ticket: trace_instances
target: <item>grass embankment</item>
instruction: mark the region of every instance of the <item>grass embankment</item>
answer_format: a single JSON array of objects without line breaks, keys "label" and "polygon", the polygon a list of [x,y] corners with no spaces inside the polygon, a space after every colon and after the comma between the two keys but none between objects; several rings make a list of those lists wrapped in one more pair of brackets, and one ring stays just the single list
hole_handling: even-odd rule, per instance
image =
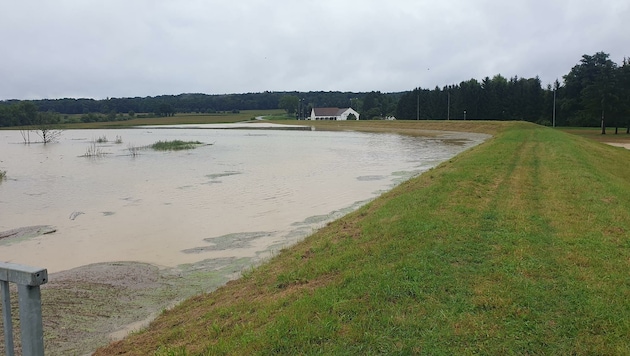
[{"label": "grass embankment", "polygon": [[471,132],[494,134],[514,124],[509,122],[489,121],[460,121],[452,120],[448,121],[440,120],[424,120],[420,121],[408,120],[389,121],[381,120],[363,120],[358,121],[295,121],[296,123],[311,126],[317,129],[328,130],[355,130],[367,132],[397,133],[414,136],[436,136],[440,133],[434,131],[448,131]]},{"label": "grass embankment", "polygon": [[141,355],[260,354],[630,354],[630,179],[630,152],[554,130],[524,123],[509,124],[487,142],[398,187],[359,210],[332,223],[290,249],[284,250],[269,262],[212,293],[189,299],[174,309],[163,313],[148,329],[98,351],[96,355],[125,353]]}]

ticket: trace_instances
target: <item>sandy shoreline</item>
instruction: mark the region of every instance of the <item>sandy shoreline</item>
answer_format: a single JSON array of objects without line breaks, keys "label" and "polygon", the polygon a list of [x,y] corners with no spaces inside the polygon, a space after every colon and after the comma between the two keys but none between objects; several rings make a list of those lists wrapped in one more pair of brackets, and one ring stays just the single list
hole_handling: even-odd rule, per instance
[{"label": "sandy shoreline", "polygon": [[[238,278],[243,270],[253,262],[249,259],[225,258],[208,260],[189,265],[166,269],[145,263],[131,262],[114,262],[93,264],[55,273],[49,275],[49,283],[41,286],[45,347],[45,355],[90,355],[96,348],[125,337],[128,333],[139,330],[145,327],[164,310],[173,306],[185,299],[201,293],[209,293],[230,280]],[[17,296],[13,290],[12,301],[17,301]],[[0,353],[4,353],[4,345],[0,345]],[[16,347],[19,347],[19,336],[16,340]]]},{"label": "sandy shoreline", "polygon": [[245,267],[251,263],[249,260],[228,258],[220,260],[215,259],[172,269],[161,269],[156,266],[134,262],[118,262],[94,264],[56,273],[50,276],[51,282],[42,289],[47,355],[61,354],[83,354],[92,352],[98,347],[122,338],[129,333],[145,327],[162,311],[175,305],[180,301],[197,294],[211,292],[228,281],[237,278]]}]

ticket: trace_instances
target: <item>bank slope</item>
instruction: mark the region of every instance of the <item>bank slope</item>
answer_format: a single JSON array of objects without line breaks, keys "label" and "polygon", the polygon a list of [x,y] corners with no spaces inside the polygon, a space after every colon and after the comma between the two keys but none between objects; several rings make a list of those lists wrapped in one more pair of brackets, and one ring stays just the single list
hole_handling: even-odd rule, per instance
[{"label": "bank slope", "polygon": [[630,354],[630,212],[630,152],[531,124],[513,123],[485,143],[400,186],[361,209],[331,224],[297,245],[280,253],[271,261],[210,294],[198,296],[161,315],[150,328],[97,351],[96,355],[123,354],[191,355],[204,354],[474,354]]}]

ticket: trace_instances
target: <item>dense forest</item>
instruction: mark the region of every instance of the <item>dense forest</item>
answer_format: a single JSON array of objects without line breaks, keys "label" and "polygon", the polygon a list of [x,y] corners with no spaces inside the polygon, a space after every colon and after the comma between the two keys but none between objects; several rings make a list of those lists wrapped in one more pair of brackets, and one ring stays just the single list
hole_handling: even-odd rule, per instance
[{"label": "dense forest", "polygon": [[298,119],[309,115],[311,107],[352,107],[361,113],[361,119],[377,119],[394,115],[397,119],[420,120],[431,119],[438,120],[451,119],[484,120],[524,120],[547,125],[571,126],[628,126],[630,118],[630,62],[625,58],[621,64],[614,63],[606,53],[599,52],[593,55],[586,55],[563,77],[563,81],[544,87],[539,78],[506,78],[499,74],[481,80],[471,79],[460,84],[431,89],[416,88],[411,91],[401,93],[311,92],[272,92],[216,95],[198,94],[165,95],[156,97],[110,98],[102,100],[65,98],[29,101],[9,100],[0,102],[0,127],[37,124],[43,120],[61,121],[63,116],[80,115],[80,120],[86,122],[130,118],[137,114],[161,116],[170,116],[176,113],[209,113],[248,110],[261,110],[282,108]]}]

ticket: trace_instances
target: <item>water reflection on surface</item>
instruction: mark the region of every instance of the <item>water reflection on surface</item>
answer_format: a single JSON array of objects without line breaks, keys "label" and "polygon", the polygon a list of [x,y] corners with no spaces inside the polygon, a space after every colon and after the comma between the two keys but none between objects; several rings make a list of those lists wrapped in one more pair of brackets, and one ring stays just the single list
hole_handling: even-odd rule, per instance
[{"label": "water reflection on surface", "polygon": [[[232,257],[259,257],[290,244],[323,224],[352,210],[403,180],[423,171],[483,140],[486,136],[471,134],[449,134],[441,139],[349,132],[277,131],[147,128],[118,130],[73,130],[64,132],[59,143],[23,145],[19,131],[0,131],[0,170],[7,170],[7,179],[0,184],[0,232],[25,226],[52,225],[57,229],[55,233],[29,238],[7,238],[0,240],[0,261],[47,267],[50,273],[93,263],[112,261],[139,261],[169,267],[215,258]],[[130,154],[129,146],[142,147],[158,140],[197,140],[210,144],[189,151],[163,152],[142,149],[136,157]],[[103,155],[99,157],[81,157],[96,139],[105,136],[111,141],[97,145]],[[119,135],[123,142],[118,144],[112,142]]]}]

